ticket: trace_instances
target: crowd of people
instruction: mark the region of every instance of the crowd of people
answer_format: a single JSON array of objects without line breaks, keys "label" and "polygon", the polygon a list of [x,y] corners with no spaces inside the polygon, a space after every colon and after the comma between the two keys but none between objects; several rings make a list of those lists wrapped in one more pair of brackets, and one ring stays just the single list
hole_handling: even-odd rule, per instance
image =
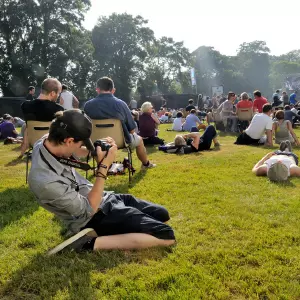
[{"label": "crowd of people", "polygon": [[[273,94],[273,105],[258,91],[253,92],[254,102],[246,92],[238,96],[233,92],[229,92],[227,97],[215,96],[211,99],[206,99],[209,105],[204,110],[196,107],[193,100],[189,100],[185,108],[177,109],[168,109],[164,104],[157,113],[150,102],[143,102],[139,108],[138,102],[132,99],[129,105],[114,96],[115,88],[113,80],[107,77],[101,77],[96,84],[97,97],[86,102],[82,111],[78,109],[79,101],[69,90],[56,79],[48,78],[43,81],[40,94],[35,100],[34,95],[35,91],[34,87],[29,87],[27,99],[21,107],[25,120],[5,114],[0,124],[0,137],[13,143],[17,142],[21,143],[21,158],[28,148],[26,121],[52,122],[48,134],[35,144],[32,154],[32,164],[28,180],[30,188],[41,206],[58,216],[75,235],[53,250],[51,254],[67,249],[78,251],[105,249],[132,249],[156,246],[169,246],[175,243],[174,231],[166,223],[169,219],[168,211],[163,207],[137,198],[131,195],[117,194],[103,190],[110,165],[115,161],[117,148],[115,141],[109,136],[104,141],[111,146],[108,151],[101,150],[100,146],[95,146],[90,139],[92,130],[92,119],[119,119],[122,124],[125,139],[140,161],[142,170],[156,168],[155,164],[149,160],[145,145],[165,145],[165,141],[159,137],[159,126],[163,123],[172,123],[171,130],[178,133],[172,143],[176,148],[189,147],[191,153],[220,147],[216,129],[218,122],[222,124],[224,131],[239,132],[235,145],[262,145],[273,146],[273,140],[280,145],[279,150],[266,155],[254,166],[253,171],[257,176],[266,175],[273,181],[285,181],[291,176],[300,176],[300,169],[298,165],[298,158],[292,151],[292,144],[299,145],[299,141],[293,129],[299,118],[295,92],[289,98],[284,91],[280,98],[278,90]],[[96,153],[97,167],[95,171],[96,179],[93,185],[80,175],[68,163],[69,157],[86,157],[92,152]],[[249,120],[240,119],[240,111],[250,113]],[[16,131],[16,127],[21,127],[21,132]],[[240,130],[246,122],[245,130]],[[204,124],[204,117],[209,125]],[[211,125],[214,121],[216,126]]]}]

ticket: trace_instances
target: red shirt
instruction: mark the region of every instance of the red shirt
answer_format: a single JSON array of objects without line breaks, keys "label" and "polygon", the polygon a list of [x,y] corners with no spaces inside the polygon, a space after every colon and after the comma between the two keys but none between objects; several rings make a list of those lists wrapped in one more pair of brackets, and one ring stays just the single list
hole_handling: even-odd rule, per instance
[{"label": "red shirt", "polygon": [[259,113],[262,113],[262,108],[264,104],[268,103],[267,99],[263,97],[258,97],[260,98],[256,98],[253,103],[253,105],[254,111],[257,107]]},{"label": "red shirt", "polygon": [[238,108],[251,108],[253,107],[253,103],[250,101],[246,100],[242,100],[238,102],[236,106]]}]

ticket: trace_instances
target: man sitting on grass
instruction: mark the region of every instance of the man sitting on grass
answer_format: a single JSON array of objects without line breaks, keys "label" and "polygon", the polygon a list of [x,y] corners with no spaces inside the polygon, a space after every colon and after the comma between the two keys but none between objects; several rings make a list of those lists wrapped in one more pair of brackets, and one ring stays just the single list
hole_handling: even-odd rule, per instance
[{"label": "man sitting on grass", "polygon": [[[71,167],[69,158],[73,156],[83,157],[88,155],[89,151],[95,150],[90,138],[92,128],[92,124],[88,116],[79,110],[75,109],[57,113],[56,118],[51,125],[48,137],[42,139],[35,144],[32,155],[32,165],[29,175],[29,185],[41,206],[53,213],[65,223],[70,231],[77,234],[52,250],[50,255],[65,249],[77,251],[108,249],[138,249],[157,246],[169,246],[175,244],[175,237],[172,228],[164,223],[169,220],[169,213],[164,207],[138,199],[131,195],[116,194],[104,191],[105,182],[110,165],[115,161],[117,149],[115,142],[110,138],[105,139],[111,148],[107,151],[102,151],[100,146],[96,147],[96,159],[98,164],[96,172],[96,179],[93,185],[80,175]],[[96,233],[97,238],[89,235]],[[81,163],[74,161],[77,165]]]},{"label": "man sitting on grass", "polygon": [[254,116],[249,126],[243,133],[239,135],[235,143],[239,145],[257,145],[265,143],[262,139],[266,133],[267,137],[266,146],[273,146],[272,137],[272,127],[273,125],[271,116],[272,112],[272,108],[271,104],[265,104],[262,109],[263,113],[259,113]]}]

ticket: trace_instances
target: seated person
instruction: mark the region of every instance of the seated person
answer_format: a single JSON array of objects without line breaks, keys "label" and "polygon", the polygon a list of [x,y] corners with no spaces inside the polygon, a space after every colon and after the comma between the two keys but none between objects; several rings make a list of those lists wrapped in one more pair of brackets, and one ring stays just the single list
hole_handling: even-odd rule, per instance
[{"label": "seated person", "polygon": [[95,150],[90,138],[92,127],[91,121],[82,111],[75,109],[57,113],[56,118],[51,125],[48,137],[45,137],[36,143],[32,153],[32,164],[28,180],[30,189],[41,206],[54,214],[63,221],[69,230],[75,235],[58,246],[49,253],[53,254],[63,250],[67,250],[79,252],[106,249],[139,249],[157,246],[169,246],[175,244],[175,237],[172,228],[164,223],[169,220],[169,214],[165,207],[138,199],[131,195],[116,194],[104,191],[105,182],[109,166],[116,160],[117,147],[114,141],[110,138],[105,139],[111,146],[108,152],[103,152],[99,146],[96,149],[97,166],[95,183],[93,185],[67,164],[66,159],[74,154],[78,157],[86,157],[89,152]]},{"label": "seated person", "polygon": [[98,95],[95,99],[90,100],[85,103],[84,110],[88,116],[92,119],[100,120],[103,119],[119,119],[122,123],[123,129],[126,142],[130,145],[132,149],[136,149],[136,151],[138,158],[142,163],[142,169],[147,169],[155,167],[157,165],[150,163],[148,158],[145,146],[144,147],[143,139],[135,133],[136,124],[133,120],[131,113],[126,103],[119,99],[114,96],[115,91],[114,84],[113,80],[107,77],[101,77],[97,82],[97,86],[96,90]]},{"label": "seated person", "polygon": [[159,121],[162,123],[167,123],[169,119],[169,114],[167,111],[165,114],[160,117]]},{"label": "seated person", "polygon": [[245,109],[249,108],[253,109],[253,104],[250,100],[249,102],[249,96],[246,92],[242,93],[240,97],[242,99],[237,103],[236,108],[239,109]]},{"label": "seated person", "polygon": [[287,140],[299,146],[299,142],[297,137],[292,127],[292,123],[289,121],[284,119],[285,114],[283,110],[278,110],[275,115],[275,121],[273,121],[273,126],[272,131],[275,136],[275,142],[276,144],[280,144],[282,142]]},{"label": "seated person", "polygon": [[284,101],[280,100],[278,93],[275,93],[273,96],[273,100],[272,107],[275,108],[283,108],[283,102]]},{"label": "seated person", "polygon": [[25,121],[18,117],[14,117],[13,120],[14,118],[14,123],[15,127],[22,127],[25,123]]},{"label": "seated person", "polygon": [[190,112],[190,113],[186,118],[185,122],[183,124],[183,130],[191,132],[193,129],[193,132],[196,132],[200,130],[198,129],[204,129],[204,131],[206,127],[200,120],[196,115],[196,110],[194,109],[193,108]]},{"label": "seated person", "polygon": [[209,150],[213,141],[215,147],[219,147],[220,145],[218,142],[217,137],[217,133],[214,126],[210,125],[206,128],[206,129],[202,136],[200,136],[199,132],[194,132],[184,135],[177,135],[175,138],[174,142],[175,146],[179,146],[190,145],[192,148],[192,152],[197,152],[207,150]]},{"label": "seated person", "polygon": [[195,100],[191,99],[187,102],[189,103],[188,106],[186,106],[185,110],[187,115],[188,114],[190,113],[192,109],[196,110],[196,107],[193,105],[194,101]]},{"label": "seated person", "polygon": [[298,166],[298,158],[292,151],[291,145],[289,141],[281,142],[279,151],[269,153],[262,158],[254,167],[252,171],[257,176],[267,176],[272,181],[278,182],[287,181],[290,176],[295,176],[300,177],[300,169]]},{"label": "seated person", "polygon": [[142,113],[139,118],[139,135],[143,138],[144,144],[145,145],[153,145],[157,144],[161,145],[165,144],[163,140],[157,137],[157,131],[156,129],[160,122],[156,116],[153,112],[153,107],[151,103],[150,102],[146,102],[142,104],[141,109]]},{"label": "seated person", "polygon": [[234,107],[233,105],[236,99],[236,97],[235,93],[231,92],[229,92],[228,95],[228,99],[219,106],[217,110],[218,113],[221,113],[221,117],[223,120],[223,122],[226,130],[228,124],[228,120],[232,121],[231,122],[231,126],[230,131],[232,132],[236,132],[237,130],[237,118],[234,112]]},{"label": "seated person", "polygon": [[182,126],[184,122],[183,113],[179,111],[176,116],[176,117],[173,122],[172,130],[177,131],[183,131]]},{"label": "seated person", "polygon": [[[47,78],[42,82],[41,89],[41,93],[37,99],[33,100],[28,100],[22,103],[21,108],[26,121],[34,121],[49,122],[53,120],[56,112],[65,110],[64,108],[58,104],[56,102],[61,92],[62,85],[57,79],[53,78]],[[21,152],[20,159],[24,154],[29,147],[27,139],[27,132],[26,128],[23,128],[23,143],[21,147]]]},{"label": "seated person", "polygon": [[294,125],[300,118],[298,114],[298,113],[297,109],[296,112],[291,110],[291,106],[287,105],[284,108],[284,119],[289,121]]},{"label": "seated person", "polygon": [[242,133],[238,137],[235,144],[244,145],[258,145],[265,142],[260,141],[266,133],[267,137],[266,146],[273,146],[272,137],[272,127],[273,127],[271,115],[272,113],[272,108],[271,104],[265,104],[263,107],[263,113],[259,113],[254,116],[248,128]]},{"label": "seated person", "polygon": [[14,121],[13,117],[8,114],[5,114],[3,117],[3,121],[0,125],[0,139],[4,140],[5,139],[10,137],[11,138],[17,138],[18,136],[18,132],[17,132],[13,123]]}]

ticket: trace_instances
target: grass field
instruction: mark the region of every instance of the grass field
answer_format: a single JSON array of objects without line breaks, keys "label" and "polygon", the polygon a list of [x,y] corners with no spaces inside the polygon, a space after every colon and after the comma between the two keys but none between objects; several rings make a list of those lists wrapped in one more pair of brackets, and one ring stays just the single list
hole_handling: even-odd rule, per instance
[{"label": "grass field", "polygon": [[[132,187],[127,186],[127,175],[110,178],[107,182],[107,189],[122,193],[131,193],[138,197],[164,205],[169,210],[171,217],[170,225],[176,230],[177,246],[166,249],[151,249],[140,251],[111,251],[86,254],[69,253],[47,257],[46,252],[64,240],[62,224],[51,214],[39,207],[25,184],[25,162],[16,161],[18,154],[16,145],[8,146],[0,145],[0,299],[273,299],[300,299],[300,199],[299,195],[300,179],[293,179],[286,185],[271,184],[266,178],[259,178],[252,175],[251,168],[269,149],[233,145],[235,136],[220,136],[221,149],[187,155],[164,154],[153,148],[147,148],[152,161],[159,165],[143,174],[134,154],[137,170]],[[160,136],[170,142],[176,133],[165,131],[171,125],[161,125]],[[295,153],[300,155],[300,150],[296,149]]]}]

